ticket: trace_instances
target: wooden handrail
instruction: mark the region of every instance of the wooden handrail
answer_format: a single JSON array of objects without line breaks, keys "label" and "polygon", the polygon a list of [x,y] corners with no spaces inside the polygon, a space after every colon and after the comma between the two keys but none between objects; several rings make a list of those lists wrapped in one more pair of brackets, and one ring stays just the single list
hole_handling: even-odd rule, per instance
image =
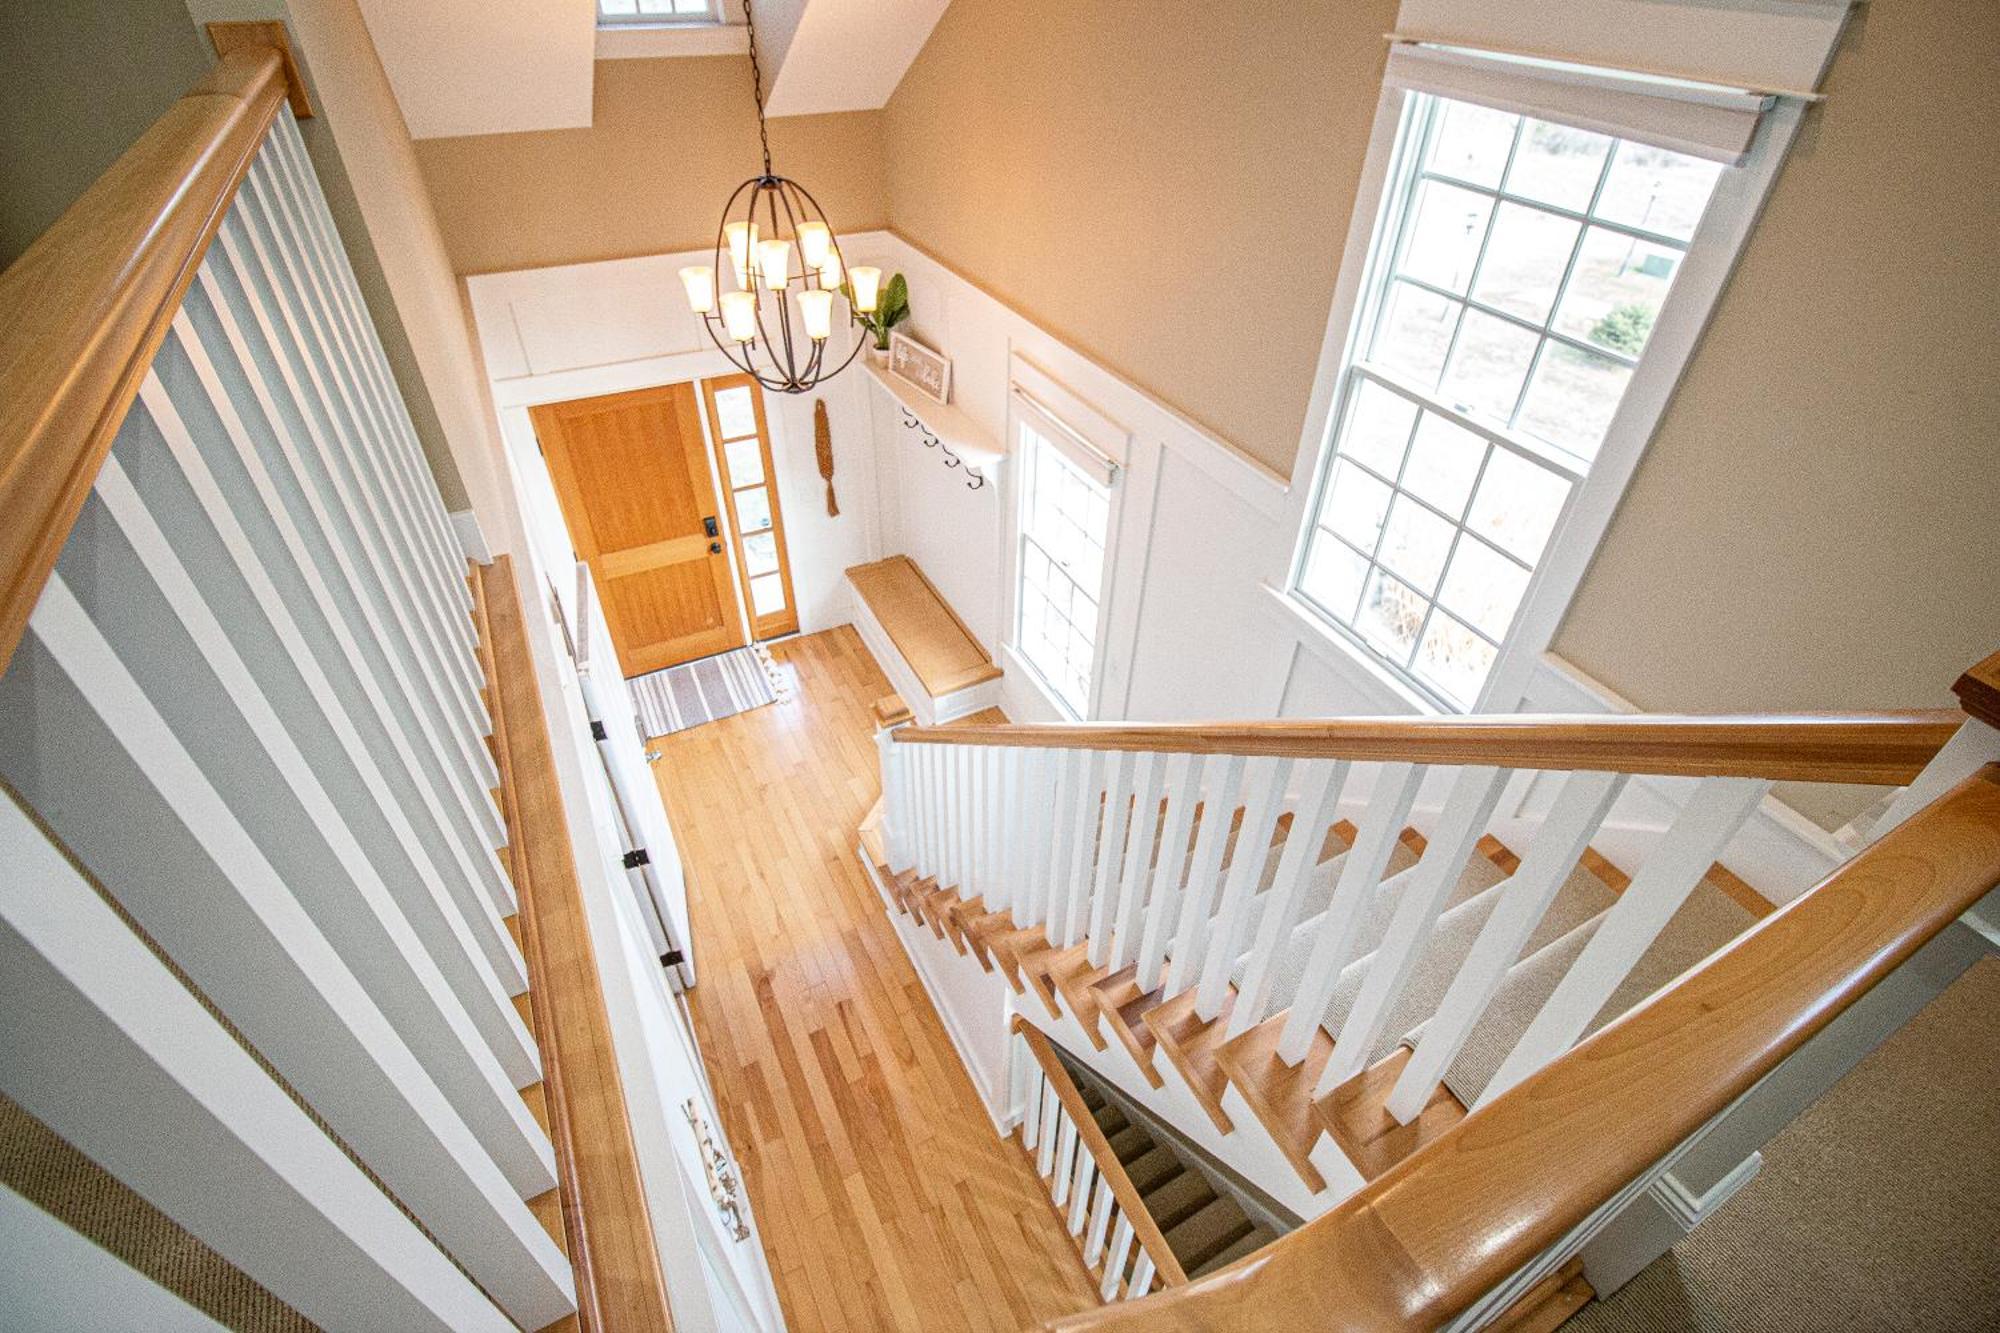
[{"label": "wooden handrail", "polygon": [[580,888],[517,585],[509,556],[477,569],[476,604],[484,620],[483,645],[502,782],[500,796],[510,841],[507,852],[517,894],[535,1035],[541,1056],[568,1253],[575,1275],[581,1333],[671,1333],[673,1322]]},{"label": "wooden handrail", "polygon": [[1331,1211],[1237,1264],[1176,1290],[1052,1323],[1057,1330],[1250,1330],[1286,1326],[1309,1308],[1323,1327],[1342,1329],[1432,1328],[1454,1317],[1550,1246],[1749,1089],[2000,882],[2000,765],[1987,765],[1680,980],[1470,1116]]},{"label": "wooden handrail", "polygon": [[0,274],[0,515],[0,671],[9,662],[47,578],[175,313],[287,92],[283,55],[273,49],[243,47],[228,53],[194,89],[181,98],[6,271]]},{"label": "wooden handrail", "polygon": [[1954,685],[1953,689],[1966,713],[1990,727],[2000,728],[2000,652],[1996,652],[1965,672]]},{"label": "wooden handrail", "polygon": [[1142,1198],[1080,1094],[1068,1069],[1063,1065],[1045,1034],[1016,1014],[1011,1029],[1023,1039],[1050,1082],[1077,1129],[1079,1140],[1091,1154],[1101,1175],[1111,1189],[1139,1244],[1150,1258],[1167,1288],[1184,1286],[1190,1281]]},{"label": "wooden handrail", "polygon": [[1912,780],[1965,720],[1954,710],[1870,714],[1731,717],[1648,715],[1579,716],[1518,714],[1446,718],[1403,717],[1161,724],[958,725],[947,728],[903,727],[892,733],[896,742],[1258,755],[1558,770],[1601,770],[1677,776],[1738,776],[1775,780],[1901,785]]}]

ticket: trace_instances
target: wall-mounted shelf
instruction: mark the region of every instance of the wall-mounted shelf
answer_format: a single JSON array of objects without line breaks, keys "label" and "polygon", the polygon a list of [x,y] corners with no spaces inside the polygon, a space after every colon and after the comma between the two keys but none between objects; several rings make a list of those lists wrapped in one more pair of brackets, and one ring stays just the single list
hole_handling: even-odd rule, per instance
[{"label": "wall-mounted shelf", "polygon": [[936,403],[871,361],[863,361],[864,371],[887,392],[898,410],[899,427],[919,436],[926,447],[937,451],[947,467],[964,467],[969,486],[976,490],[986,484],[989,473],[1005,459],[1006,448],[959,407]]}]

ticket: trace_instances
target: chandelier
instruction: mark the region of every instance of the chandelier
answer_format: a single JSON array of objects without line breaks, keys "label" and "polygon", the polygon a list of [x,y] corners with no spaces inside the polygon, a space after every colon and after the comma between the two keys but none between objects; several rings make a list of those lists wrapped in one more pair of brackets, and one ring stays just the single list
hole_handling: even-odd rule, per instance
[{"label": "chandelier", "polygon": [[[878,308],[881,270],[870,267],[845,268],[838,238],[812,195],[793,180],[774,174],[765,120],[751,0],[743,2],[764,171],[739,185],[726,202],[711,265],[686,267],[679,270],[691,310],[700,315],[712,341],[730,362],[770,391],[802,394],[847,367],[867,340],[857,337],[846,356],[828,369],[826,348],[834,329],[836,296],[847,298],[845,324]],[[720,292],[718,278],[725,273],[733,279],[733,289]]]}]

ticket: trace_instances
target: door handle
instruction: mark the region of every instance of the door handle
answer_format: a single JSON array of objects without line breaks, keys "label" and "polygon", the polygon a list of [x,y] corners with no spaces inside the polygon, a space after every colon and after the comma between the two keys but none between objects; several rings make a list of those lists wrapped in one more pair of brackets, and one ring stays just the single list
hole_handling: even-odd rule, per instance
[{"label": "door handle", "polygon": [[703,519],[704,532],[707,537],[714,538],[720,535],[717,518],[712,515]]},{"label": "door handle", "polygon": [[713,541],[709,543],[708,550],[710,554],[721,554],[723,549],[722,544],[718,541]]}]

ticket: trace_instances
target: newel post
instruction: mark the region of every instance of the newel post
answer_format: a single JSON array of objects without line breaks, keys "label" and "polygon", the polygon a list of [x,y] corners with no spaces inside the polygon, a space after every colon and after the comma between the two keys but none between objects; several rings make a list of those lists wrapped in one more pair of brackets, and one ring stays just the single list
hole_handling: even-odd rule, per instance
[{"label": "newel post", "polygon": [[882,798],[879,829],[883,842],[884,853],[892,870],[907,869],[910,861],[904,842],[906,832],[904,778],[900,756],[893,738],[893,727],[882,727],[875,734],[880,769]]},{"label": "newel post", "polygon": [[1868,835],[1868,842],[1875,840],[1987,764],[2000,764],[2000,653],[1994,653],[1966,671],[1952,687],[1968,717],[1965,724],[1893,802]]}]

